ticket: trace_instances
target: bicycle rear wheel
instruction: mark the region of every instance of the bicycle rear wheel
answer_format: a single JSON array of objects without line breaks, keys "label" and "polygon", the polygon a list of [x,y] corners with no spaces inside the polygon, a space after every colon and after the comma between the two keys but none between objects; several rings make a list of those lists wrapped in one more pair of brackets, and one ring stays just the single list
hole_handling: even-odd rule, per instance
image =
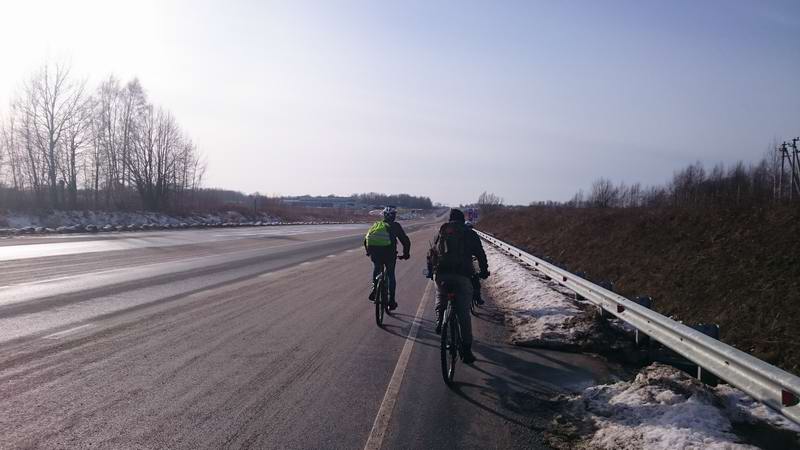
[{"label": "bicycle rear wheel", "polygon": [[453,317],[453,311],[449,305],[445,315],[441,332],[441,345],[440,349],[441,355],[441,365],[443,378],[448,387],[452,384],[454,377],[455,367],[458,357],[458,332],[457,325]]},{"label": "bicycle rear wheel", "polygon": [[378,283],[376,288],[375,311],[375,317],[377,326],[382,327],[382,322],[383,322],[386,297],[384,286],[384,280],[380,279]]}]

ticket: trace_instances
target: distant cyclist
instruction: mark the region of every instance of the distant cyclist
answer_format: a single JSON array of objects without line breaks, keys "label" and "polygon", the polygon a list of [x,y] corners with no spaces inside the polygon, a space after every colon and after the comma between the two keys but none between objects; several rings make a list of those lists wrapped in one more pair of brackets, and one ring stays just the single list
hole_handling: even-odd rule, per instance
[{"label": "distant cyclist", "polygon": [[443,315],[446,304],[448,291],[455,293],[456,309],[462,335],[463,349],[463,361],[468,364],[475,362],[475,357],[471,350],[472,341],[471,318],[469,311],[469,306],[472,300],[473,288],[470,279],[474,272],[473,265],[473,256],[477,258],[480,270],[479,277],[486,279],[489,275],[487,259],[480,240],[476,233],[465,226],[465,218],[463,212],[457,209],[451,209],[449,221],[441,226],[435,240],[433,251],[435,253],[434,276],[438,291],[435,305],[436,315],[436,330],[437,334],[441,333]]},{"label": "distant cyclist", "polygon": [[400,224],[396,222],[397,209],[393,206],[387,206],[382,210],[383,220],[374,223],[365,237],[364,242],[366,253],[374,264],[373,275],[373,288],[369,297],[372,302],[376,298],[375,280],[386,267],[388,279],[389,310],[393,310],[398,307],[395,296],[396,286],[395,267],[398,256],[397,247],[398,239],[403,247],[403,252],[399,259],[409,259],[411,242]]},{"label": "distant cyclist", "polygon": [[[470,278],[473,288],[473,297],[478,305],[482,305],[485,303],[481,296],[481,285],[480,280],[479,273],[474,272],[474,264],[473,266],[473,272]],[[469,233],[475,234],[475,237],[479,238],[475,232],[473,223],[470,221],[466,221],[465,225]]]}]

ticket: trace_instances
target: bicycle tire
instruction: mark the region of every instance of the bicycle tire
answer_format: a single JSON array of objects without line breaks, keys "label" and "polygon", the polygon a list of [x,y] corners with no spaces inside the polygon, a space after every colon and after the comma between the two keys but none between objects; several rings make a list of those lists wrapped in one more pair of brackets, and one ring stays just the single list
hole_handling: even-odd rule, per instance
[{"label": "bicycle tire", "polygon": [[384,315],[385,307],[384,281],[382,277],[378,282],[376,288],[375,311],[375,315],[376,323],[378,327],[382,327]]},{"label": "bicycle tire", "polygon": [[447,310],[446,310],[441,332],[441,340],[440,351],[442,375],[445,383],[450,387],[453,382],[455,372],[455,368],[458,357],[458,343],[457,339],[458,335],[457,326],[453,318],[453,311],[449,305]]}]

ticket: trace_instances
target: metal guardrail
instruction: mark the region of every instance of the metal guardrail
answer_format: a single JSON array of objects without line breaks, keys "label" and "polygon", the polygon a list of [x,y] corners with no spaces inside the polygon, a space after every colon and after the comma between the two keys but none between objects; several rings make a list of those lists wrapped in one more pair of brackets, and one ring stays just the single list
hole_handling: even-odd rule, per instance
[{"label": "metal guardrail", "polygon": [[476,230],[481,238],[515,257],[590,301],[604,310],[629,324],[667,347],[761,402],[780,412],[794,422],[800,424],[800,378],[744,352],[719,341],[612,292],[491,236]]}]

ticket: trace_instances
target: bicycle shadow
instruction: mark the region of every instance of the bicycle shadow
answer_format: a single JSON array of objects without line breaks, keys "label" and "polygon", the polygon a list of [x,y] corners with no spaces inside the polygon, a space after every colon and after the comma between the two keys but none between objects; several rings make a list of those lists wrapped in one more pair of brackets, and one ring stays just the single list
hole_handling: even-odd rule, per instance
[{"label": "bicycle shadow", "polygon": [[[421,328],[417,335],[413,340],[416,344],[434,348],[438,350],[439,348],[439,336],[432,331]],[[404,326],[384,323],[382,327],[383,331],[403,339],[408,339],[408,335],[410,328],[410,324]]]},{"label": "bicycle shadow", "polygon": [[[536,430],[534,417],[540,417],[554,407],[553,398],[560,394],[576,392],[586,386],[595,384],[600,376],[585,368],[560,359],[558,352],[519,347],[503,343],[490,343],[475,341],[472,346],[478,360],[472,365],[459,364],[452,390],[460,397],[472,405],[512,423]],[[564,359],[590,358],[588,356],[563,353]],[[459,382],[459,371],[463,381]]]}]

